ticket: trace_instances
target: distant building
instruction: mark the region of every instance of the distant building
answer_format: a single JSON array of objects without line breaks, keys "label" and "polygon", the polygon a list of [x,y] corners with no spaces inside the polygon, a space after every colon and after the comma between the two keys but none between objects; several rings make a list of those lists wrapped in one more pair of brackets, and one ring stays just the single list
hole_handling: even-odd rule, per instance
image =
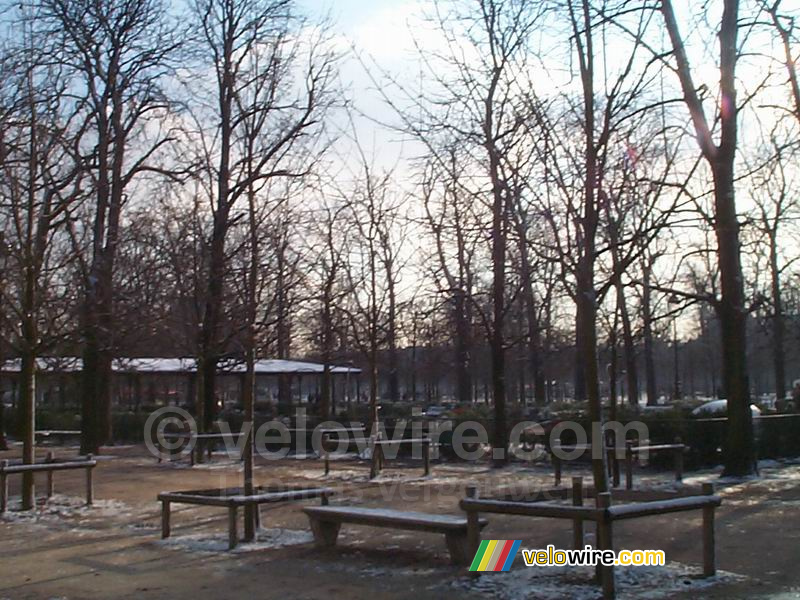
[{"label": "distant building", "polygon": [[[116,410],[139,410],[144,407],[171,405],[194,406],[196,390],[196,364],[194,358],[121,358],[113,360],[112,399]],[[256,362],[256,406],[277,403],[279,382],[283,381],[292,403],[314,402],[318,398],[324,364],[291,360],[269,359]],[[82,363],[79,357],[46,357],[37,360],[37,406],[58,410],[80,410],[79,379]],[[220,407],[234,409],[240,406],[245,366],[241,361],[220,361],[217,385],[217,396]],[[360,369],[348,366],[332,366],[334,403],[338,403],[358,397]],[[0,397],[6,405],[15,406],[19,397],[19,376],[21,360],[6,361],[0,369]]]}]

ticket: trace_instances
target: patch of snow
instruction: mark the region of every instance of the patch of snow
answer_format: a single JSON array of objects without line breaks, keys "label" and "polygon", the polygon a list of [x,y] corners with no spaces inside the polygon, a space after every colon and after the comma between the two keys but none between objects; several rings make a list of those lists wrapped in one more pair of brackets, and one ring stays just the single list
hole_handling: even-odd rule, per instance
[{"label": "patch of snow", "polygon": [[233,461],[196,463],[192,467],[186,458],[181,460],[165,461],[160,464],[172,469],[189,470],[233,470],[239,472],[243,471],[243,463],[237,459]]},{"label": "patch of snow", "polygon": [[[461,590],[477,592],[503,600],[516,600],[527,598],[541,600],[559,600],[566,597],[575,600],[595,600],[602,595],[600,586],[593,581],[594,567],[526,567],[519,558],[519,564],[508,573],[486,573],[475,579],[461,578],[453,582],[450,586]],[[615,567],[616,597],[621,600],[654,600],[671,598],[677,593],[686,591],[695,592],[715,585],[743,581],[744,577],[736,574],[719,571],[715,577],[701,578],[701,568],[673,562],[663,567]]]},{"label": "patch of snow", "polygon": [[310,531],[273,528],[262,528],[258,530],[256,542],[239,544],[232,551],[228,549],[228,534],[204,534],[182,535],[161,540],[155,543],[169,547],[187,551],[211,554],[222,553],[230,553],[239,554],[304,544],[313,543],[313,536]]},{"label": "patch of snow", "polygon": [[123,502],[115,500],[94,500],[93,506],[86,505],[85,498],[67,496],[59,494],[55,495],[43,502],[42,499],[37,499],[36,509],[29,511],[22,511],[20,498],[15,499],[9,502],[9,510],[0,516],[0,521],[32,523],[54,521],[70,518],[80,518],[79,523],[84,523],[87,517],[98,517],[105,518],[116,516],[131,515],[131,508]]}]

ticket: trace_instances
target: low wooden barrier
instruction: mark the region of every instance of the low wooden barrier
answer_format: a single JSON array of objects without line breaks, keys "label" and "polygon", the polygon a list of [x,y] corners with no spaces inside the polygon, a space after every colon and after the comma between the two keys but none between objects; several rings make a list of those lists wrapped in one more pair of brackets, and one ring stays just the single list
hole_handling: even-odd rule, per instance
[{"label": "low wooden barrier", "polygon": [[[644,445],[634,446],[632,441],[627,441],[624,448],[605,447],[606,461],[609,477],[613,477],[613,485],[617,487],[620,483],[618,479],[619,469],[614,468],[614,464],[619,458],[620,453],[624,453],[623,461],[625,468],[626,488],[630,490],[633,486],[633,470],[634,458],[642,453],[669,452],[673,453],[673,469],[676,482],[682,482],[684,466],[684,454],[688,448],[681,442],[680,438],[676,438],[675,443],[671,444]],[[572,452],[576,450],[591,451],[592,445],[559,446],[555,446],[550,449],[554,472],[555,486],[561,486],[563,461],[554,450],[558,449],[567,452]]]},{"label": "low wooden barrier", "polygon": [[[371,449],[370,470],[370,479],[374,479],[386,465],[386,458],[383,448],[386,446],[408,444],[421,444],[422,450],[423,472],[424,476],[428,476],[431,470],[430,455],[430,449],[433,442],[427,437],[393,440],[387,440],[382,438],[380,431],[374,438],[370,438],[369,444]],[[330,454],[327,450],[330,432],[323,433],[322,441],[324,468],[325,475],[330,474]]]},{"label": "low wooden barrier", "polygon": [[422,449],[423,471],[424,476],[430,475],[430,453],[431,439],[426,437],[395,440],[382,440],[382,436],[379,432],[372,444],[372,452],[370,474],[370,479],[375,478],[386,465],[386,458],[383,448],[388,445],[415,444],[421,444]]},{"label": "low wooden barrier", "polygon": [[682,482],[684,465],[683,460],[687,447],[682,443],[680,438],[676,438],[674,444],[667,444],[636,446],[630,441],[626,442],[625,453],[626,488],[630,490],[633,486],[633,469],[634,455],[638,455],[644,452],[650,453],[659,452],[669,452],[673,454],[673,469],[676,482]]},{"label": "low wooden barrier", "polygon": [[8,475],[45,472],[47,477],[46,497],[51,498],[54,492],[54,472],[67,470],[86,469],[86,504],[90,506],[93,502],[93,470],[97,463],[90,453],[83,461],[58,461],[54,458],[53,453],[49,451],[45,462],[30,464],[10,464],[8,460],[0,460],[0,513],[4,513],[7,509],[8,503]]},{"label": "low wooden barrier", "polygon": [[[195,443],[192,451],[188,453],[191,467],[198,463],[202,461],[203,454],[206,453],[209,461],[212,457],[212,453],[215,447],[219,442],[223,442],[227,439],[234,439],[240,435],[240,432],[220,433],[196,433],[181,432],[177,433],[163,433],[164,439],[173,441],[184,440]],[[170,457],[170,461],[175,460],[175,457],[180,455],[180,448],[167,450]],[[157,459],[159,463],[163,460],[160,453]]]},{"label": "low wooden barrier", "polygon": [[37,443],[53,440],[57,440],[62,446],[67,439],[80,439],[81,434],[81,430],[38,430],[34,432]]},{"label": "low wooden barrier", "polygon": [[[594,521],[597,525],[597,548],[601,550],[613,550],[613,525],[614,521],[702,509],[703,519],[702,533],[703,545],[703,576],[708,577],[716,574],[715,557],[715,539],[714,535],[715,509],[721,505],[721,498],[713,493],[713,484],[707,483],[702,485],[702,495],[691,496],[612,506],[612,495],[609,491],[596,494],[595,507],[583,506],[582,478],[575,477],[573,481],[571,497],[573,505],[484,499],[478,498],[476,487],[468,486],[465,498],[461,500],[460,507],[467,512],[468,528],[467,535],[470,552],[476,552],[480,543],[480,529],[477,525],[480,513],[489,513],[565,519],[573,521],[573,544],[576,550],[584,548],[584,521]],[[602,566],[599,570],[604,599],[612,599],[616,596],[613,566]]]},{"label": "low wooden barrier", "polygon": [[235,548],[239,543],[238,530],[238,507],[256,506],[257,528],[260,522],[259,506],[263,504],[320,498],[322,505],[328,505],[328,498],[336,492],[330,488],[290,488],[280,489],[256,488],[257,493],[250,495],[244,495],[239,488],[232,489],[195,490],[172,492],[162,492],[157,496],[162,505],[162,540],[171,536],[171,505],[176,503],[209,506],[224,507],[228,509],[228,527],[229,549]]}]

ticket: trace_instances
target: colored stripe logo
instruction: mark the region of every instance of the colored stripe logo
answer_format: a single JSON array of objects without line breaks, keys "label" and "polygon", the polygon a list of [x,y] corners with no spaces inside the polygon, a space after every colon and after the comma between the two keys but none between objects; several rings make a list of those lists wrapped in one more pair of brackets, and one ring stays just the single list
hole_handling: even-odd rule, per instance
[{"label": "colored stripe logo", "polygon": [[483,571],[508,572],[519,549],[521,540],[483,540],[480,545],[476,553],[469,570],[472,571]]}]

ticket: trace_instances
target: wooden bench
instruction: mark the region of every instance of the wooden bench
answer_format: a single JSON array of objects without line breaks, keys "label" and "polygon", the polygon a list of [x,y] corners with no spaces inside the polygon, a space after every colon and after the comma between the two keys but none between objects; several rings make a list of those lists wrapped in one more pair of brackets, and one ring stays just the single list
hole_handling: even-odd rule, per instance
[{"label": "wooden bench", "polygon": [[[377,508],[343,507],[320,506],[303,508],[308,516],[317,547],[330,547],[335,546],[339,531],[342,523],[444,534],[448,550],[453,563],[459,565],[468,565],[474,555],[470,551],[467,536],[468,523],[467,518],[463,516],[401,511]],[[489,522],[485,519],[480,519],[478,523],[481,528]]]},{"label": "wooden bench", "polygon": [[162,540],[171,536],[171,504],[177,503],[210,506],[226,507],[228,511],[229,549],[235,548],[239,544],[237,509],[248,505],[256,507],[256,519],[260,522],[258,508],[262,504],[320,498],[323,505],[328,504],[328,498],[336,492],[330,488],[291,488],[287,487],[282,489],[264,488],[255,488],[253,495],[244,495],[240,488],[204,490],[195,490],[172,492],[162,492],[157,496],[162,505]]}]

